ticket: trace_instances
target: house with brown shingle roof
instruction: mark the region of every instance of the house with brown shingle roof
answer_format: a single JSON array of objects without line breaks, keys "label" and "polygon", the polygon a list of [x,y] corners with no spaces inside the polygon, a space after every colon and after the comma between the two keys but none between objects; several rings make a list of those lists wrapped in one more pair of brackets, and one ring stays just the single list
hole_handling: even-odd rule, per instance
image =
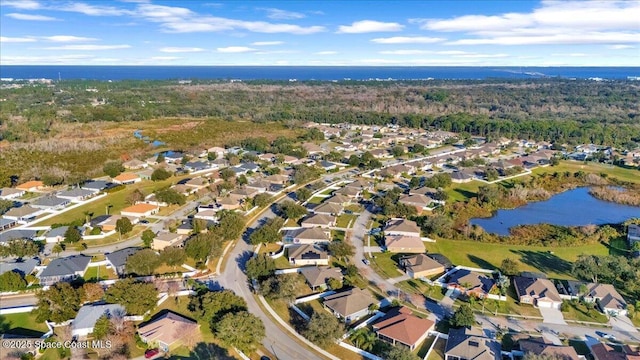
[{"label": "house with brown shingle roof", "polygon": [[316,214],[320,214],[337,216],[341,214],[343,211],[343,206],[339,204],[328,203],[324,203],[317,206],[310,210],[312,212]]},{"label": "house with brown shingle roof", "polygon": [[486,337],[481,330],[474,328],[462,328],[456,329],[450,329],[445,349],[445,360],[502,360],[500,343],[495,340]]},{"label": "house with brown shingle roof", "polygon": [[554,359],[563,360],[579,360],[580,358],[575,349],[571,346],[555,345],[546,341],[543,337],[538,338],[532,338],[520,340],[517,344],[524,355],[530,354],[548,356]]},{"label": "house with brown shingle roof", "polygon": [[449,276],[448,285],[461,291],[468,295],[472,295],[483,299],[495,286],[495,282],[490,274],[474,272],[464,269],[460,269]]},{"label": "house with brown shingle roof", "polygon": [[595,360],[636,360],[640,358],[640,353],[636,351],[631,350],[628,345],[622,346],[621,351],[607,344],[603,343],[598,343],[591,346],[591,353]]},{"label": "house with brown shingle roof", "polygon": [[352,200],[348,197],[344,195],[340,194],[336,194],[324,200],[323,203],[335,204],[339,205],[344,206],[348,205],[351,201]]},{"label": "house with brown shingle roof", "polygon": [[311,265],[316,266],[323,265],[328,266],[330,256],[328,252],[321,247],[309,244],[305,244],[303,245],[292,245],[287,248],[289,263],[294,266],[304,266]]},{"label": "house with brown shingle roof", "polygon": [[330,241],[330,235],[328,231],[317,227],[312,228],[302,228],[291,230],[286,231],[284,237],[283,242],[290,244],[304,244],[327,243]]},{"label": "house with brown shingle roof", "polygon": [[414,207],[419,214],[424,210],[429,210],[433,209],[434,199],[428,196],[420,194],[415,194],[413,195],[405,195],[400,197],[398,201],[400,203],[406,205],[410,207]]},{"label": "house with brown shingle roof", "polygon": [[340,268],[333,268],[326,266],[308,266],[300,269],[299,273],[303,275],[308,285],[314,290],[321,288],[326,288],[327,283],[330,278],[333,278],[342,281],[343,279],[343,275]]},{"label": "house with brown shingle roof", "polygon": [[348,186],[340,189],[334,192],[334,195],[340,195],[345,196],[351,198],[356,198],[360,196],[361,194],[361,190],[356,187],[348,187]]},{"label": "house with brown shingle roof", "polygon": [[560,309],[562,302],[560,295],[555,286],[550,280],[542,278],[535,278],[518,276],[513,278],[513,283],[520,303],[533,305],[537,307],[547,308]]},{"label": "house with brown shingle roof", "polygon": [[385,245],[386,250],[390,252],[397,253],[423,253],[425,250],[424,244],[420,237],[401,235],[386,235],[384,239]]},{"label": "house with brown shingle roof", "polygon": [[419,278],[425,278],[445,272],[445,266],[425,254],[421,253],[416,255],[403,256],[399,261],[400,266],[403,268],[407,275],[414,279]]},{"label": "house with brown shingle roof", "polygon": [[430,331],[434,329],[435,322],[427,319],[423,319],[413,315],[410,309],[404,306],[399,308],[395,308],[390,311],[373,325],[373,329],[378,338],[393,345],[403,345],[407,347],[412,351],[416,349],[427,337]]},{"label": "house with brown shingle roof", "polygon": [[587,283],[587,292],[583,295],[583,299],[588,302],[596,302],[598,306],[603,313],[616,316],[619,315],[627,315],[628,311],[626,302],[612,284],[591,283]]},{"label": "house with brown shingle roof", "polygon": [[173,312],[167,310],[167,312],[139,327],[137,331],[142,341],[148,344],[156,345],[166,353],[173,345],[178,343],[187,336],[192,336],[199,331],[200,325],[195,321]]},{"label": "house with brown shingle roof", "polygon": [[322,304],[337,316],[344,320],[346,324],[356,321],[369,313],[369,306],[377,302],[369,293],[358,288],[352,288],[354,289],[344,291],[325,297]]},{"label": "house with brown shingle roof", "polygon": [[336,225],[336,219],[333,215],[317,214],[313,214],[308,216],[302,220],[301,225],[304,228],[310,228],[314,227],[327,228],[327,229]]},{"label": "house with brown shingle roof", "polygon": [[392,219],[388,221],[384,231],[384,236],[391,236],[396,235],[416,237],[420,238],[421,231],[419,227],[416,222],[410,220],[404,219]]}]

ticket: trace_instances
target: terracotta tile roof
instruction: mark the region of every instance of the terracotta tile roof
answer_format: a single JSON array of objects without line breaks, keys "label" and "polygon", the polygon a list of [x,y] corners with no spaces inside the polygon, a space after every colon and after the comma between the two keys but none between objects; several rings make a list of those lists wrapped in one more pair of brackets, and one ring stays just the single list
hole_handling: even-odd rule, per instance
[{"label": "terracotta tile roof", "polygon": [[138,174],[125,172],[113,178],[113,180],[122,182],[134,180],[139,178]]},{"label": "terracotta tile roof", "polygon": [[121,210],[121,214],[122,212],[137,213],[142,214],[152,210],[157,209],[157,206],[149,204],[143,203],[138,203],[140,204],[133,205]]},{"label": "terracotta tile roof", "polygon": [[26,182],[15,187],[18,189],[25,190],[36,187],[43,187],[44,185],[42,181],[30,181]]},{"label": "terracotta tile roof", "polygon": [[373,324],[373,330],[377,333],[401,342],[407,345],[412,346],[418,342],[423,337],[425,333],[432,329],[435,323],[430,320],[420,318],[412,314],[411,310],[405,307],[392,310],[377,322]]}]

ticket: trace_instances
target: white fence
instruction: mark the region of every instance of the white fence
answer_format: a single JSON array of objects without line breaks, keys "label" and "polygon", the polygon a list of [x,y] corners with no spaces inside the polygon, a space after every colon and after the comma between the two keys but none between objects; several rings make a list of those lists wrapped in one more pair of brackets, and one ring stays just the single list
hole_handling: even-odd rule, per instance
[{"label": "white fence", "polygon": [[111,231],[97,235],[90,235],[82,236],[82,239],[85,240],[91,240],[102,239],[112,235],[116,233],[116,230],[113,230]]},{"label": "white fence", "polygon": [[494,294],[488,294],[485,296],[489,299],[503,301],[507,301],[507,297],[505,296],[498,295]]},{"label": "white fence", "polygon": [[288,274],[293,273],[297,273],[302,268],[293,268],[291,269],[285,269],[277,270],[273,273],[276,275]]},{"label": "white fence", "polygon": [[290,305],[291,310],[292,309],[302,317],[305,321],[309,321],[310,319],[310,317],[305,313],[297,307],[294,305]]},{"label": "white fence", "polygon": [[382,358],[377,356],[363,350],[356,347],[340,341],[339,345],[344,348],[351,351],[356,353],[368,359],[373,360],[385,360]]},{"label": "white fence", "polygon": [[31,311],[36,307],[31,305],[29,306],[22,306],[6,308],[1,308],[0,311],[0,315],[23,313],[31,312]]},{"label": "white fence", "polygon": [[90,262],[88,265],[88,267],[92,267],[107,266],[109,263],[105,260],[101,260],[103,261],[95,262]]},{"label": "white fence", "polygon": [[328,291],[320,293],[314,294],[296,299],[293,302],[293,304],[298,304],[314,300],[328,296],[337,293],[334,291]]}]

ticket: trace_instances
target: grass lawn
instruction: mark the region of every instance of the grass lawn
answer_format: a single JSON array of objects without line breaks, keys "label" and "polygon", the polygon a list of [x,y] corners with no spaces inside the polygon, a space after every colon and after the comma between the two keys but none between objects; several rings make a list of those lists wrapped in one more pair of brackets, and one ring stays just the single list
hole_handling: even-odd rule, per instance
[{"label": "grass lawn", "polygon": [[283,225],[283,227],[298,227],[299,225],[297,221],[295,219],[287,218],[287,219]]},{"label": "grass lawn", "polygon": [[438,301],[443,299],[446,292],[446,290],[439,286],[431,286],[420,280],[416,279],[411,279],[396,283],[397,287],[407,292],[411,293],[422,294],[428,297]]},{"label": "grass lawn", "polygon": [[377,273],[386,278],[394,278],[402,275],[403,274],[398,267],[395,259],[399,258],[402,255],[389,252],[383,253],[376,253],[375,257],[369,258],[371,266]]},{"label": "grass lawn", "polygon": [[476,196],[479,187],[483,185],[484,183],[475,180],[467,183],[453,183],[449,188],[445,190],[448,195],[450,201],[464,201]]},{"label": "grass lawn", "polygon": [[326,189],[318,194],[316,195],[331,195],[332,192],[336,190],[330,188],[328,189]]},{"label": "grass lawn", "polygon": [[362,205],[358,204],[351,204],[347,206],[346,205],[345,210],[350,211],[354,213],[359,213],[363,211],[364,209],[364,207]]},{"label": "grass lawn", "polygon": [[183,272],[187,270],[181,266],[178,266],[174,267],[164,264],[163,264],[157,268],[154,272],[154,274],[164,274],[168,273]]},{"label": "grass lawn", "polygon": [[606,316],[595,309],[588,309],[585,305],[578,302],[575,303],[571,301],[564,301],[567,305],[567,310],[562,312],[565,319],[570,320],[582,321],[602,323],[605,324],[609,322]]},{"label": "grass lawn", "polygon": [[39,336],[48,331],[46,324],[37,322],[34,315],[27,313],[19,313],[15,314],[0,315],[0,324],[3,331],[27,335],[32,334]]},{"label": "grass lawn", "polygon": [[347,228],[347,226],[352,225],[354,223],[358,216],[357,215],[349,214],[343,214],[337,217],[336,226],[342,228]]},{"label": "grass lawn", "polygon": [[638,170],[628,169],[622,167],[605,164],[589,162],[586,163],[577,161],[561,161],[559,165],[533,169],[534,174],[548,173],[569,171],[572,172],[583,171],[589,173],[597,173],[595,174],[605,173],[610,177],[614,177],[620,180],[637,183],[640,183],[640,173]]},{"label": "grass lawn", "polygon": [[446,340],[439,338],[438,338],[434,347],[427,360],[444,360],[445,356],[444,353],[446,344]]},{"label": "grass lawn", "polygon": [[503,259],[510,258],[518,261],[519,271],[536,271],[545,273],[551,278],[573,279],[570,273],[571,267],[571,262],[575,261],[580,254],[602,255],[609,255],[609,250],[605,245],[597,244],[572,247],[554,248],[531,246],[525,246],[482,243],[471,241],[443,240],[438,239],[436,243],[424,243],[429,253],[441,253],[450,259],[454,264],[491,269],[499,267]]},{"label": "grass lawn", "polygon": [[331,239],[333,240],[337,240],[344,241],[345,237],[345,232],[340,230],[332,230],[330,231],[331,235]]},{"label": "grass lawn", "polygon": [[99,266],[89,267],[86,272],[84,276],[85,280],[90,282],[111,279],[117,279],[118,277],[116,273],[111,269],[106,267],[105,265]]},{"label": "grass lawn", "polygon": [[275,253],[279,252],[282,247],[281,245],[273,243],[266,243],[268,244],[263,244],[261,245],[259,253],[267,253],[267,254],[272,252]]},{"label": "grass lawn", "polygon": [[276,259],[275,258],[275,263],[276,269],[284,269],[291,268],[292,266],[289,262],[287,256],[282,256]]},{"label": "grass lawn", "polygon": [[303,303],[297,304],[296,306],[307,315],[312,316],[314,313],[326,311],[323,307],[322,302],[318,299],[310,301]]},{"label": "grass lawn", "polygon": [[316,196],[312,196],[307,202],[307,203],[312,204],[321,204],[322,202],[325,198],[320,197]]},{"label": "grass lawn", "polygon": [[420,359],[423,359],[427,353],[430,347],[436,339],[437,338],[433,336],[429,336],[417,350],[417,354]]}]

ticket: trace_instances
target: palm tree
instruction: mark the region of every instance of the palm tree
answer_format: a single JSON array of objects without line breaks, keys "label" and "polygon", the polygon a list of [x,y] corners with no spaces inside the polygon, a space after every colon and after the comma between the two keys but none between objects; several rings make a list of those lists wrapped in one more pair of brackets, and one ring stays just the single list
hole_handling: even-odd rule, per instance
[{"label": "palm tree", "polygon": [[63,250],[62,245],[58,243],[57,243],[53,246],[52,251],[52,252],[56,254],[56,256],[59,256],[59,252],[60,254]]},{"label": "palm tree", "polygon": [[350,338],[358,348],[367,351],[372,349],[375,343],[376,339],[376,335],[372,332],[365,328],[362,328],[355,331],[350,337]]}]

